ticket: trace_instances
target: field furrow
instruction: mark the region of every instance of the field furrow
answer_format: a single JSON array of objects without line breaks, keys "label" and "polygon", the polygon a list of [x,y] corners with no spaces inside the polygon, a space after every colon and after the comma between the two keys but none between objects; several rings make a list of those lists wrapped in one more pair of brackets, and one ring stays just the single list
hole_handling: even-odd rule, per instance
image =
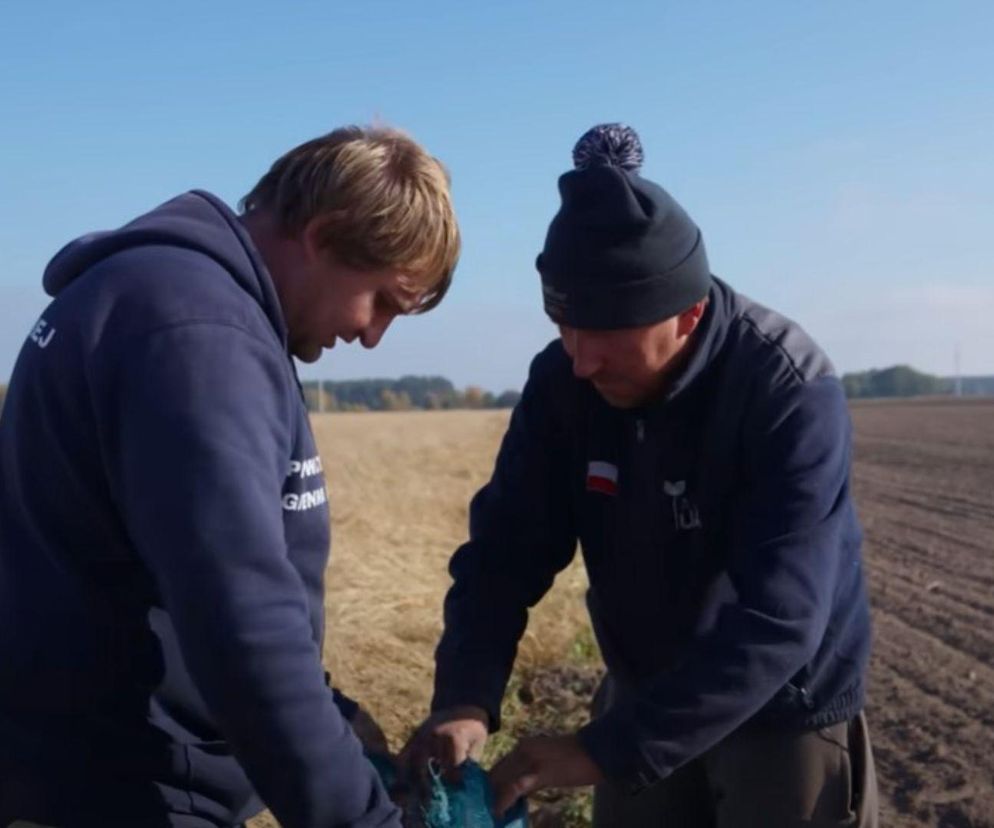
[{"label": "field furrow", "polygon": [[852,409],[856,436],[854,488],[866,534],[865,555],[874,616],[875,638],[869,685],[868,714],[873,730],[883,804],[882,825],[895,828],[992,828],[994,824],[994,403],[949,403],[858,404]]}]

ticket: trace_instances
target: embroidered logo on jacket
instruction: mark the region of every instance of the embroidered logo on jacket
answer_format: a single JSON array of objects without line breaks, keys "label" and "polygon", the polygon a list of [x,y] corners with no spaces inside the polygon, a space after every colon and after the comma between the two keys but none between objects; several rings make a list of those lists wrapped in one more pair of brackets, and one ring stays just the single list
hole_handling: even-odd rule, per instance
[{"label": "embroidered logo on jacket", "polygon": [[618,467],[613,464],[601,461],[591,461],[588,465],[586,484],[587,491],[597,492],[608,495],[617,495]]},{"label": "embroidered logo on jacket", "polygon": [[665,480],[663,486],[665,494],[671,497],[674,526],[679,531],[701,528],[700,516],[696,506],[687,495],[687,488],[685,479],[673,482]]}]

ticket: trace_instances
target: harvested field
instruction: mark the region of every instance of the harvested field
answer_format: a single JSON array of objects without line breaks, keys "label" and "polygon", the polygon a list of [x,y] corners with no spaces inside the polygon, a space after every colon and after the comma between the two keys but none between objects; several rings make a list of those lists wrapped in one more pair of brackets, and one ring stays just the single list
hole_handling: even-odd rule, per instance
[{"label": "harvested field", "polygon": [[[327,576],[325,659],[337,685],[368,708],[382,725],[395,752],[401,748],[411,731],[427,714],[433,679],[433,651],[441,630],[441,602],[450,581],[446,567],[453,550],[466,538],[469,499],[489,476],[498,444],[507,422],[507,412],[460,412],[320,414],[311,419],[327,475],[332,513],[332,554]],[[488,755],[509,747],[511,733],[581,721],[598,668],[593,656],[582,596],[587,582],[582,567],[574,565],[561,574],[554,587],[534,613],[521,647],[506,718],[508,738],[494,739]],[[555,813],[580,807],[570,798],[549,807]],[[267,816],[252,821],[252,828],[269,828],[276,824]],[[571,818],[550,824],[580,824]],[[536,715],[524,711],[534,706]]]},{"label": "harvested field", "polygon": [[[868,711],[877,753],[885,828],[994,828],[994,402],[927,401],[855,404],[856,446],[855,487],[866,534],[866,558],[875,618],[875,646]],[[440,604],[449,580],[444,565],[465,536],[468,499],[487,477],[508,415],[502,411],[321,415],[313,422],[327,472],[332,504],[334,545],[328,576],[327,659],[338,684],[366,704],[383,724],[395,750],[425,713],[431,690],[432,651],[440,629]],[[533,615],[507,705],[509,732],[576,727],[584,718],[586,698],[599,672],[581,600],[586,577],[574,563]],[[585,825],[586,804],[582,798],[552,798],[536,825]],[[499,738],[492,752],[509,747],[510,738]]]},{"label": "harvested field", "polygon": [[[465,539],[469,499],[489,476],[499,440],[507,423],[507,412],[420,412],[404,413],[325,415],[315,419],[315,434],[326,465],[333,518],[332,560],[328,571],[326,660],[338,686],[368,706],[384,727],[394,749],[399,749],[409,732],[426,714],[432,687],[434,647],[441,632],[441,602],[450,581],[446,566],[453,551]],[[573,641],[586,622],[582,596],[586,581],[581,567],[573,567],[561,576],[554,590],[537,610],[521,648],[520,663],[526,667],[559,662],[569,655]]]}]

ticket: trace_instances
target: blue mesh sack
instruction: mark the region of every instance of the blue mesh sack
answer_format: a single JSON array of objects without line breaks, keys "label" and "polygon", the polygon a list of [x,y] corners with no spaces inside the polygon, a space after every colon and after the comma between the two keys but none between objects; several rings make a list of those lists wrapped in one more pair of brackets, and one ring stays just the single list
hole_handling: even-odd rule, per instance
[{"label": "blue mesh sack", "polygon": [[[435,764],[429,766],[429,787],[423,798],[406,802],[404,823],[407,828],[527,828],[527,806],[522,798],[498,821],[492,815],[493,793],[486,771],[474,761],[468,761],[459,767],[461,778],[458,782],[446,782]],[[395,767],[389,758],[375,755],[369,757],[388,790],[395,790],[398,781]]]}]

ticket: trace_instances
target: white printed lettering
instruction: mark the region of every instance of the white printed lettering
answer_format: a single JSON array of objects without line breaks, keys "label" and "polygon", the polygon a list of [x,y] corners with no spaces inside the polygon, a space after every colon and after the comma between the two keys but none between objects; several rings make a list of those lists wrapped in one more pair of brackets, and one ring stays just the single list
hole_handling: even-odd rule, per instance
[{"label": "white printed lettering", "polygon": [[324,505],[327,501],[326,489],[322,486],[321,488],[306,492],[300,493],[288,493],[283,496],[282,501],[283,510],[295,512],[306,511]]},{"label": "white printed lettering", "polygon": [[38,345],[42,349],[46,348],[51,341],[55,334],[56,329],[49,326],[48,322],[43,319],[39,319],[31,333],[29,338]]},{"label": "white printed lettering", "polygon": [[301,460],[291,460],[288,476],[298,476],[303,479],[322,474],[323,468],[319,455]]}]

